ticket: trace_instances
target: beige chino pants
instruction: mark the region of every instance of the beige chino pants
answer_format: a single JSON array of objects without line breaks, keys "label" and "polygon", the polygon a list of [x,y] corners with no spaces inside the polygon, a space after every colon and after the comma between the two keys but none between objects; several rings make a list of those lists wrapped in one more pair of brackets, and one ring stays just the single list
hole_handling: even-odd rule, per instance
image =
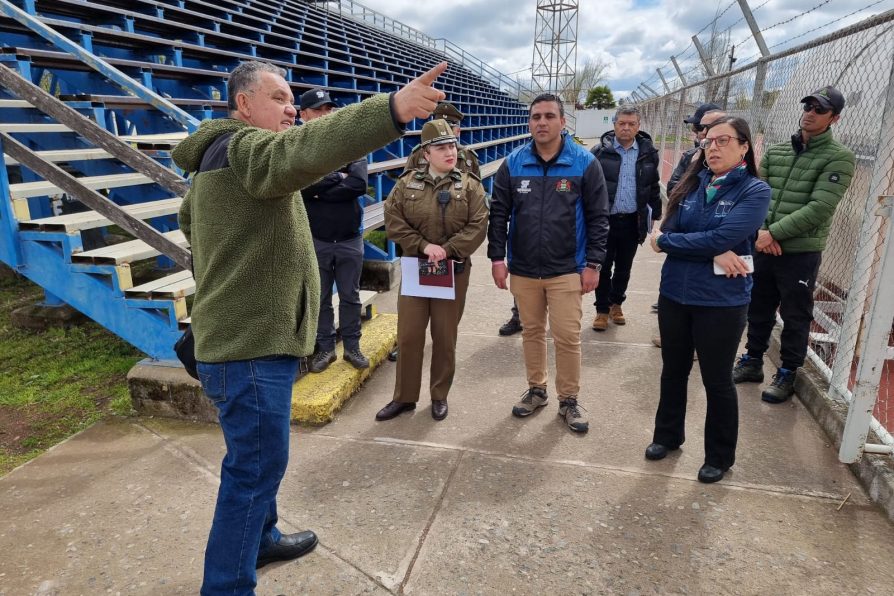
[{"label": "beige chino pants", "polygon": [[575,273],[546,279],[541,279],[510,275],[510,289],[516,300],[523,329],[522,333],[524,357],[529,387],[539,387],[545,390],[547,386],[548,368],[546,331],[548,322],[555,346],[556,372],[556,390],[560,399],[577,396],[580,390],[582,297],[580,275]]}]

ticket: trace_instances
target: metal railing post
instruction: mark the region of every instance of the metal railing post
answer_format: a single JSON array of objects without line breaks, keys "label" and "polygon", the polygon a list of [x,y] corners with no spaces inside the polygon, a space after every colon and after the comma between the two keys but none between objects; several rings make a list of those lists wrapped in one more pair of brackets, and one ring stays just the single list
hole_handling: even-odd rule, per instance
[{"label": "metal railing post", "polygon": [[879,147],[876,156],[872,180],[864,210],[854,263],[853,274],[842,320],[838,330],[837,346],[830,382],[830,391],[849,401],[848,383],[859,337],[855,333],[852,341],[842,335],[849,330],[857,330],[863,317],[868,287],[872,276],[872,263],[881,227],[881,221],[877,214],[877,198],[890,192],[890,173],[888,160],[894,153],[894,62],[892,62],[888,83],[884,110],[882,115]]},{"label": "metal railing post", "polygon": [[[862,456],[872,422],[874,406],[878,398],[881,377],[888,354],[888,340],[894,318],[894,236],[894,218],[890,215],[894,207],[894,196],[880,197],[882,209],[888,211],[888,227],[885,239],[885,248],[879,264],[876,287],[872,297],[861,357],[857,370],[853,395],[843,433],[838,459],[844,463],[853,463]],[[894,445],[874,446],[871,452],[892,454]]]}]

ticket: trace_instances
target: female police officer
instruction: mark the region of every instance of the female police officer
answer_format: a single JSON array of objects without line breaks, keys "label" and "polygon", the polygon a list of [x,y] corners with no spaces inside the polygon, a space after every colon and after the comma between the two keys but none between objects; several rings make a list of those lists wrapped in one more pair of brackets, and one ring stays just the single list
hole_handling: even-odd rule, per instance
[{"label": "female police officer", "polygon": [[398,305],[398,347],[400,351],[393,400],[377,413],[376,419],[382,421],[414,409],[419,399],[426,329],[430,321],[433,346],[431,361],[430,389],[433,419],[444,420],[448,411],[446,399],[454,376],[457,328],[462,316],[471,267],[470,256],[485,239],[488,216],[483,188],[477,176],[457,170],[457,140],[447,121],[437,118],[425,124],[421,132],[421,146],[427,164],[419,169],[404,172],[388,197],[385,207],[385,225],[388,238],[399,244],[404,256],[416,256],[434,263],[447,259],[454,261],[455,300],[417,297],[400,295]]}]

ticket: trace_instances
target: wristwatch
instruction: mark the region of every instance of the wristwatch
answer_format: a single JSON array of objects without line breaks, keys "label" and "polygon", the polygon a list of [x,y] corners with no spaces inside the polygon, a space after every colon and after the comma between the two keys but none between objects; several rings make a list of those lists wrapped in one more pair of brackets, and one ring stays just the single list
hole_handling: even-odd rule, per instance
[{"label": "wristwatch", "polygon": [[601,272],[602,264],[600,263],[595,263],[587,262],[586,264],[586,268],[591,269],[597,272]]}]

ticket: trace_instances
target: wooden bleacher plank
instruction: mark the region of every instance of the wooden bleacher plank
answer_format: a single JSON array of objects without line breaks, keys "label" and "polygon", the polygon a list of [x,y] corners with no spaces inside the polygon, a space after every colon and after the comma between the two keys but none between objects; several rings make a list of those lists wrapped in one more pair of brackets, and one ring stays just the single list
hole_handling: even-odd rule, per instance
[{"label": "wooden bleacher plank", "polygon": [[125,290],[125,298],[172,299],[180,298],[193,294],[195,289],[195,282],[190,271],[181,271],[156,280],[151,281],[129,289]]},{"label": "wooden bleacher plank", "polygon": [[[86,187],[94,190],[126,187],[152,183],[152,179],[142,174],[135,173],[82,177],[78,178],[79,182]],[[62,191],[52,183],[46,180],[33,182],[9,184],[10,198],[14,200],[56,194]]]},{"label": "wooden bleacher plank", "polygon": [[[360,292],[360,297],[361,309],[366,307],[374,303],[378,296],[378,292],[362,290]],[[337,329],[339,312],[338,311],[339,299],[337,293],[334,293],[332,299],[334,315],[334,324]],[[191,324],[191,315],[178,321],[178,325],[183,330],[187,325]]]},{"label": "wooden bleacher plank", "polygon": [[0,100],[0,108],[33,108],[33,106],[28,102],[24,100],[2,99],[4,100]]},{"label": "wooden bleacher plank", "polygon": [[[100,148],[86,148],[82,149],[74,149],[54,150],[40,151],[34,152],[39,156],[46,161],[53,163],[59,163],[75,161],[104,159],[113,157],[108,152]],[[7,166],[18,165],[18,161],[8,156],[4,155],[5,161]]]},{"label": "wooden bleacher plank", "polygon": [[0,131],[11,134],[20,133],[35,133],[68,132],[72,132],[70,128],[62,124],[52,123],[0,123]]},{"label": "wooden bleacher plank", "polygon": [[[111,224],[107,218],[93,211],[84,212],[19,222],[20,229],[27,230],[37,230],[51,232],[70,232],[107,226]],[[148,202],[125,206],[121,208],[131,215],[140,219],[148,219],[154,217],[177,214],[183,199],[175,196],[174,198]]]},{"label": "wooden bleacher plank", "polygon": [[[152,247],[142,240],[134,240],[89,251],[73,254],[72,263],[99,264],[106,264],[119,265],[149,258],[159,255],[159,251]],[[182,231],[178,229],[162,234],[168,239],[181,246],[189,246]]]},{"label": "wooden bleacher plank", "polygon": [[176,145],[188,136],[187,131],[175,132],[154,134],[136,135],[120,135],[118,138],[124,142],[136,144],[138,146],[158,146],[160,145],[172,147]]},{"label": "wooden bleacher plank", "polygon": [[503,162],[505,158],[501,158],[490,162],[481,167],[481,175],[482,179],[490,176],[495,175],[500,166]]}]

